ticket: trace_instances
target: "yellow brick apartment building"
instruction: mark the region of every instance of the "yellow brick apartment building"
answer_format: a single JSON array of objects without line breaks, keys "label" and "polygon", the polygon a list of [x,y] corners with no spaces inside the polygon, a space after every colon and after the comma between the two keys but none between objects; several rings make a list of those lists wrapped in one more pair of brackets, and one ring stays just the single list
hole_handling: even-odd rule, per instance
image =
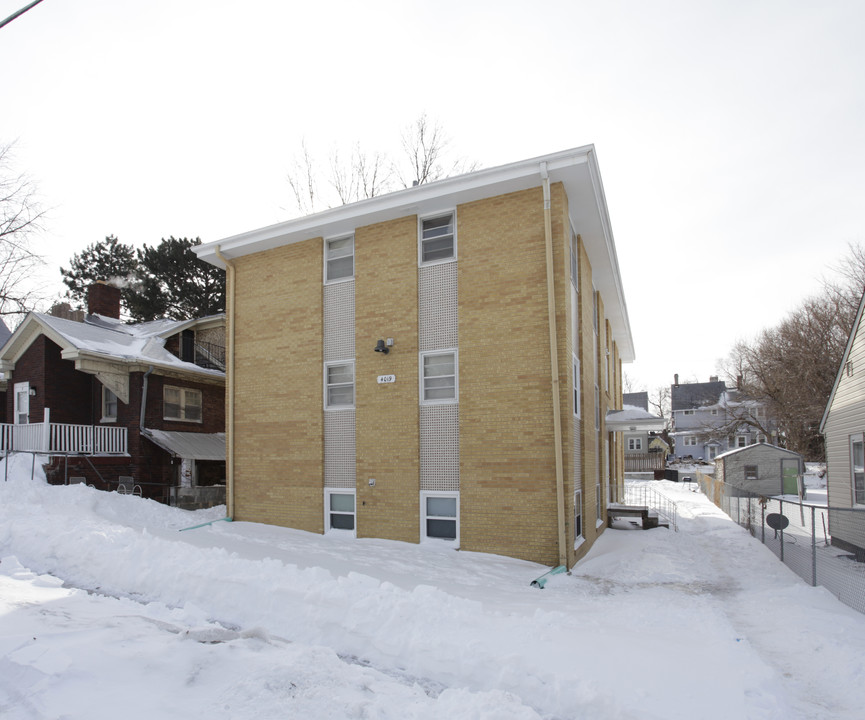
[{"label": "yellow brick apartment building", "polygon": [[571,567],[589,548],[605,526],[607,504],[620,499],[623,481],[622,435],[606,425],[607,412],[621,407],[621,364],[633,360],[633,345],[613,237],[594,147],[586,146],[386,194],[197,247],[200,257],[227,269],[228,285],[227,435],[228,513],[235,520],[269,523],[314,532],[438,544]]}]

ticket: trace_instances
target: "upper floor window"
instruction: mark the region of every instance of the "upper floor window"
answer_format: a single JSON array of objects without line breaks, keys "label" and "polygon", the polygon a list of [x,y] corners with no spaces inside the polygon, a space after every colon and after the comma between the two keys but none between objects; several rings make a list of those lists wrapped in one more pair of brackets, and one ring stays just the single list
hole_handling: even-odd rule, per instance
[{"label": "upper floor window", "polygon": [[326,282],[352,278],[354,274],[354,237],[350,236],[326,241]]},{"label": "upper floor window", "polygon": [[711,408],[710,414],[713,416],[717,416],[719,411],[718,410],[717,408],[713,408],[712,410]]},{"label": "upper floor window", "polygon": [[117,419],[118,399],[116,395],[108,388],[104,386],[102,388],[102,421],[114,421]]},{"label": "upper floor window", "polygon": [[697,440],[696,436],[685,436],[683,439],[683,445],[687,447],[695,447],[697,444]]},{"label": "upper floor window", "polygon": [[202,394],[200,390],[170,386],[163,386],[163,417],[167,420],[177,420],[193,422],[202,422]]},{"label": "upper floor window", "polygon": [[428,218],[420,219],[420,260],[421,264],[450,260],[456,257],[456,238],[454,222],[454,212],[449,214]]},{"label": "upper floor window", "polygon": [[445,403],[457,401],[458,395],[457,352],[453,350],[442,352],[438,351],[421,354],[421,403]]},{"label": "upper floor window", "polygon": [[326,365],[325,372],[325,407],[330,408],[349,408],[354,406],[355,400],[355,371],[353,362],[336,362]]}]

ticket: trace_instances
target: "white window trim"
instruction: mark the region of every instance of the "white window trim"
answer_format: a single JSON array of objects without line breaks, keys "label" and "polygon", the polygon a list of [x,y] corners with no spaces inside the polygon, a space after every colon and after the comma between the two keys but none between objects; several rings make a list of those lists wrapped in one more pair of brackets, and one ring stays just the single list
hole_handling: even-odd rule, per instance
[{"label": "white window trim", "polygon": [[736,448],[742,448],[748,446],[748,439],[747,435],[740,434],[736,436]]},{"label": "white window trim", "polygon": [[[324,488],[324,528],[325,534],[334,533],[340,534],[344,536],[349,534],[353,537],[357,537],[357,517],[356,490],[351,488]],[[354,502],[354,511],[350,513],[342,511],[332,511],[330,508],[330,497],[335,494],[338,495],[352,495]],[[331,527],[330,520],[331,513],[343,515],[351,515],[353,518],[353,530],[335,528]]]},{"label": "white window trim", "polygon": [[[102,386],[102,413],[101,411],[102,416],[100,422],[105,423],[117,423],[117,412],[119,408],[118,404],[119,400],[116,395],[110,389],[105,386]],[[116,411],[113,416],[108,414],[106,410],[108,400],[107,395],[109,393],[113,394]]]},{"label": "white window trim", "polygon": [[[457,216],[456,209],[452,208],[433,213],[423,215],[418,217],[418,241],[417,245],[418,261],[418,266],[431,266],[435,265],[455,262],[458,258],[457,221]],[[453,235],[453,253],[452,257],[428,261],[423,261],[423,222],[427,220],[433,220],[447,215],[452,215]]]},{"label": "white window trim", "polygon": [[[420,539],[421,543],[446,543],[451,544],[457,550],[460,546],[460,493],[457,491],[420,491]],[[428,516],[426,512],[426,498],[433,497],[455,498],[456,502],[456,518],[434,516]],[[446,520],[455,520],[455,538],[451,540],[435,537],[431,537],[427,536],[426,527],[426,520],[431,517],[434,519],[438,518]]]},{"label": "white window trim", "polygon": [[[354,409],[356,405],[356,371],[354,359],[346,359],[344,360],[337,360],[325,362],[323,368],[323,406],[326,411],[333,411]],[[333,366],[340,366],[343,365],[350,365],[352,369],[352,404],[330,405],[328,401],[328,369]]]},{"label": "white window trim", "polygon": [[[585,524],[584,511],[582,499],[582,489],[576,489],[574,495],[574,534],[575,538],[574,545],[575,549],[585,542]],[[580,534],[578,535],[576,531],[576,518],[577,514],[576,510],[579,504],[579,515],[581,520],[580,525]]]},{"label": "white window trim", "polygon": [[854,443],[863,443],[863,453],[865,453],[865,434],[860,433],[849,436],[848,447],[850,466],[850,473],[851,507],[863,507],[865,504],[857,502],[856,497],[855,468],[853,449]]},{"label": "white window trim", "polygon": [[[181,422],[202,424],[204,412],[204,396],[202,390],[195,388],[188,388],[180,386],[168,385],[163,385],[163,420],[174,422]],[[180,393],[180,417],[171,417],[166,415],[166,410],[165,391],[168,389],[177,389]],[[196,419],[186,417],[186,409],[187,405],[186,398],[186,393],[198,393],[200,400],[199,409],[200,407],[200,417]]]},{"label": "white window trim", "polygon": [[642,442],[643,438],[639,436],[627,437],[628,449],[630,451],[643,451]]},{"label": "white window trim", "polygon": [[[324,257],[323,268],[323,281],[325,285],[330,285],[353,281],[355,278],[355,238],[353,234],[341,235],[329,237],[324,239],[323,252]],[[334,279],[328,279],[328,254],[329,244],[332,242],[345,239],[351,239],[352,243],[352,275]]]},{"label": "white window trim", "polygon": [[682,410],[683,417],[684,416],[692,416],[696,413],[694,409],[684,409],[686,410]]},{"label": "white window trim", "polygon": [[[458,404],[459,400],[459,357],[457,348],[451,348],[439,350],[423,351],[419,353],[418,377],[419,383],[419,399],[421,405],[449,405]],[[441,399],[425,399],[424,394],[424,378],[423,369],[425,357],[440,355],[452,355],[454,356],[454,397]]]},{"label": "white window trim", "polygon": [[683,439],[683,447],[697,447],[697,440],[696,436],[684,436]]}]

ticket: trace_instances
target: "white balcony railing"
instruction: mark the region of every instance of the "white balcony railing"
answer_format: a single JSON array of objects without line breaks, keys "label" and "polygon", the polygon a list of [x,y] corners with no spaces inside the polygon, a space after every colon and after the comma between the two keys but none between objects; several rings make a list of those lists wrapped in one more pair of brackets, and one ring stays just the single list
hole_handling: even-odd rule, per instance
[{"label": "white balcony railing", "polygon": [[41,423],[17,424],[0,424],[0,451],[5,453],[19,451],[50,454],[127,455],[127,428],[121,427],[55,423],[49,422],[49,410],[45,409],[45,420]]}]

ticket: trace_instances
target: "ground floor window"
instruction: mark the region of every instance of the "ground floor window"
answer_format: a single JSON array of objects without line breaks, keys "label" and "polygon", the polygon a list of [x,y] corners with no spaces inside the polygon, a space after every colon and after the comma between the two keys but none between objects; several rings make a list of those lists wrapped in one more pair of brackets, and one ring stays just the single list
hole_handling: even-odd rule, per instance
[{"label": "ground floor window", "polygon": [[421,539],[437,539],[458,542],[459,536],[459,493],[425,492],[421,494]]},{"label": "ground floor window", "polygon": [[685,447],[696,447],[697,443],[697,439],[696,436],[685,436],[683,439],[683,443]]},{"label": "ground floor window", "polygon": [[338,530],[355,531],[355,491],[345,489],[325,489],[325,531]]},{"label": "ground floor window", "polygon": [[628,451],[642,451],[642,437],[630,437],[627,439],[628,445]]},{"label": "ground floor window", "polygon": [[575,547],[584,541],[583,535],[582,514],[582,493],[581,489],[575,490],[574,501],[574,529]]}]

